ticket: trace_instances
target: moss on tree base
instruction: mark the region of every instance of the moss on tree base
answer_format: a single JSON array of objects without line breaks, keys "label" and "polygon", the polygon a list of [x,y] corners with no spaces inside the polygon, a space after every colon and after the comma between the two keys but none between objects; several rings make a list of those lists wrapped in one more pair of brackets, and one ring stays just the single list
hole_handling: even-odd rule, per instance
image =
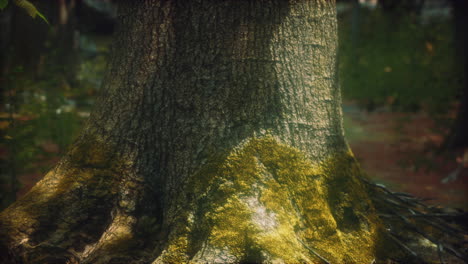
[{"label": "moss on tree base", "polygon": [[[125,198],[125,193],[142,192],[140,183],[127,182],[117,171],[125,172],[115,162],[83,160],[74,157],[83,151],[72,150],[69,160],[75,160],[75,166],[67,166],[68,170],[57,169],[40,183],[23,199],[2,213],[2,233],[9,239],[4,241],[24,263],[33,263],[37,260],[88,263],[115,263],[145,260],[156,263],[370,263],[375,259],[380,242],[381,226],[367,195],[367,189],[359,179],[361,172],[351,153],[336,153],[317,162],[311,161],[297,149],[280,143],[271,135],[260,138],[251,138],[226,154],[216,156],[202,166],[184,185],[170,208],[166,208],[164,225],[153,215],[134,215],[135,202],[141,202],[135,196]],[[49,209],[58,206],[63,211],[54,216]],[[44,221],[48,221],[56,227],[51,229]],[[110,176],[103,177],[104,171],[111,171]],[[9,214],[15,218],[8,221]],[[32,230],[25,232],[23,226]],[[99,200],[106,202],[100,206]]]},{"label": "moss on tree base", "polygon": [[[371,263],[376,259],[396,259],[405,263],[419,263],[423,259],[435,259],[437,244],[432,243],[430,249],[422,249],[413,243],[418,237],[400,232],[415,232],[448,248],[457,258],[464,259],[463,254],[455,250],[455,244],[445,241],[445,232],[452,230],[445,222],[421,218],[426,210],[433,211],[421,204],[413,205],[403,196],[362,180],[362,173],[351,153],[342,152],[315,162],[293,147],[280,143],[272,135],[259,138],[251,138],[226,154],[215,156],[190,177],[173,199],[172,207],[165,208],[163,221],[152,213],[134,209],[149,201],[139,198],[144,190],[141,180],[125,176],[130,172],[125,162],[107,162],[97,156],[85,160],[74,157],[87,150],[73,149],[67,161],[74,164],[60,165],[48,175],[22,199],[0,214],[0,263],[281,263]],[[416,218],[412,221],[387,221],[382,224],[373,206],[376,205],[379,215],[390,216],[396,209],[402,216],[409,210]],[[443,228],[437,232],[420,228],[433,226]],[[408,251],[408,247],[415,248],[420,256]],[[404,204],[395,207],[394,203],[401,200]],[[99,149],[110,152],[101,146]]]},{"label": "moss on tree base", "polygon": [[272,137],[268,136],[263,138],[253,138],[232,151],[226,158],[213,161],[205,165],[190,181],[179,199],[180,208],[174,215],[174,223],[177,227],[171,234],[167,247],[154,263],[290,263],[371,263],[375,257],[380,225],[366,193],[366,189],[358,179],[361,173],[351,153],[339,153],[314,164],[296,149],[279,143]]}]

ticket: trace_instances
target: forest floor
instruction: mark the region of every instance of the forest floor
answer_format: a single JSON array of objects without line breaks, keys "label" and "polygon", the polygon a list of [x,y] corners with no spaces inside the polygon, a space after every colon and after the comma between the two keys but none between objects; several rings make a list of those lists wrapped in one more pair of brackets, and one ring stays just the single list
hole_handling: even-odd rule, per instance
[{"label": "forest floor", "polygon": [[[438,153],[439,146],[443,143],[444,137],[436,123],[427,112],[407,113],[384,110],[368,112],[359,108],[355,103],[345,102],[343,106],[345,132],[350,146],[365,172],[375,181],[385,185],[394,191],[406,192],[422,198],[429,198],[427,202],[431,204],[457,208],[468,209],[468,170],[462,160],[464,150],[448,153]],[[454,173],[458,167],[459,172],[455,180],[443,183],[443,179]]]}]

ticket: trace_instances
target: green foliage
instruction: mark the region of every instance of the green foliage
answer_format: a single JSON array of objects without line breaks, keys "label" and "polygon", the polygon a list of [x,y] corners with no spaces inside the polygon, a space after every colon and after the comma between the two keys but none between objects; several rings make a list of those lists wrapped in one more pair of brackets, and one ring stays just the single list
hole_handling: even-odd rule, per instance
[{"label": "green foliage", "polygon": [[7,7],[8,3],[8,0],[0,0],[0,10],[1,10]]},{"label": "green foliage", "polygon": [[30,183],[32,178],[36,175],[44,173],[65,150],[75,136],[82,119],[74,109],[64,108],[66,99],[62,93],[57,92],[61,89],[57,77],[33,82],[30,77],[26,77],[21,67],[16,67],[5,80],[5,112],[0,112],[0,132],[2,136],[0,143],[0,165],[3,172],[0,176],[0,207],[4,207],[13,201],[15,194],[23,183]]},{"label": "green foliage", "polygon": [[[0,131],[2,135],[0,143],[0,169],[5,172],[0,175],[0,203],[7,205],[13,201],[4,194],[17,192],[16,187],[12,187],[11,180],[16,176],[20,182],[28,184],[34,182],[38,176],[46,172],[63,154],[74,139],[88,114],[93,103],[93,96],[100,84],[106,62],[104,58],[110,41],[104,38],[98,42],[98,52],[96,56],[84,56],[79,65],[77,74],[77,79],[69,78],[67,73],[76,69],[59,64],[55,64],[52,59],[45,60],[40,74],[18,65],[14,66],[5,78],[3,83],[5,106],[0,113]],[[50,50],[47,56],[57,56],[57,50]]]},{"label": "green foliage", "polygon": [[[35,18],[37,16],[39,17],[49,25],[49,23],[45,16],[40,12],[37,9],[32,3],[26,0],[13,0],[14,2],[14,4],[23,9],[33,18]],[[8,0],[0,0],[0,10],[2,10],[8,6]]]},{"label": "green foliage", "polygon": [[6,132],[15,147],[15,151],[13,159],[18,168],[27,168],[31,166],[37,166],[36,162],[44,158],[58,155],[66,149],[73,139],[76,134],[82,120],[74,109],[67,108],[67,100],[59,91],[57,80],[30,81],[32,80],[25,80],[16,80],[12,85],[11,89],[17,92],[15,98],[7,98],[13,100],[18,104],[16,111],[19,116],[15,118],[14,125],[10,126]]},{"label": "green foliage", "polygon": [[[341,84],[345,98],[358,100],[368,105],[371,109],[376,105],[388,104],[403,110],[417,110],[424,103],[438,108],[447,109],[461,87],[459,82],[461,73],[457,68],[455,62],[452,24],[450,20],[429,21],[425,24],[421,22],[421,18],[411,14],[396,16],[384,13],[380,9],[372,10],[361,9],[358,21],[353,19],[352,12],[346,13],[339,19],[340,55],[340,61],[339,65]],[[353,23],[359,24],[353,27]]]},{"label": "green foliage", "polygon": [[33,4],[26,0],[14,0],[15,5],[23,9],[33,18],[34,18],[37,16],[38,16],[42,19],[48,24],[50,23],[48,21],[43,14],[41,14]]}]

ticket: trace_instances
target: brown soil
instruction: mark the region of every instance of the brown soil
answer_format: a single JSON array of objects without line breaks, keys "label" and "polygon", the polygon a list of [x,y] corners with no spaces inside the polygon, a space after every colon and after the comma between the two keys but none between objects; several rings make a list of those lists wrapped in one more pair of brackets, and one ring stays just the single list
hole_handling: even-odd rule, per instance
[{"label": "brown soil", "polygon": [[461,168],[457,178],[453,181],[446,183],[440,182],[446,177],[463,165],[460,158],[465,150],[460,150],[456,152],[440,154],[438,150],[444,139],[443,132],[435,132],[437,125],[429,115],[423,112],[417,113],[403,113],[387,111],[379,111],[370,113],[360,110],[353,103],[346,103],[344,112],[345,118],[345,125],[348,141],[355,155],[363,168],[372,179],[387,186],[396,191],[407,192],[422,198],[431,198],[428,203],[451,207],[468,209],[468,168]]}]

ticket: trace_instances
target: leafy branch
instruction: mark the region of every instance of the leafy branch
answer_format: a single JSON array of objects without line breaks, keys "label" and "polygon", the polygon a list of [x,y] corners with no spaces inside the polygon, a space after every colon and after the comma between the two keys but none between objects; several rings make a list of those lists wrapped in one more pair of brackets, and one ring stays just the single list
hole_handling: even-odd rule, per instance
[{"label": "leafy branch", "polygon": [[[39,17],[49,25],[49,23],[45,16],[40,12],[37,9],[32,3],[27,0],[13,0],[13,3],[17,6],[23,9],[33,18],[35,18],[37,16]],[[0,0],[0,10],[2,10],[7,7],[8,3],[9,0]]]}]

